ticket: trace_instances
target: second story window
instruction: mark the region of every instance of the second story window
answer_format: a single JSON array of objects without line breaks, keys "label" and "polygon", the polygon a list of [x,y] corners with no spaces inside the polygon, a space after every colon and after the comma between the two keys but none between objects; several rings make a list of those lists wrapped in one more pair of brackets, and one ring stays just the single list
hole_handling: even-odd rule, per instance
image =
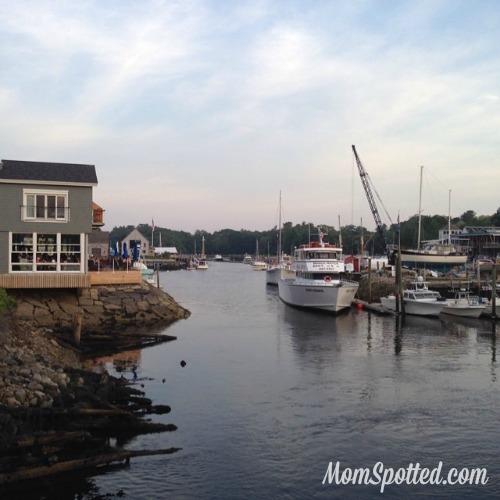
[{"label": "second story window", "polygon": [[68,201],[68,193],[59,191],[24,190],[23,220],[44,221],[51,221],[66,222],[69,220]]}]

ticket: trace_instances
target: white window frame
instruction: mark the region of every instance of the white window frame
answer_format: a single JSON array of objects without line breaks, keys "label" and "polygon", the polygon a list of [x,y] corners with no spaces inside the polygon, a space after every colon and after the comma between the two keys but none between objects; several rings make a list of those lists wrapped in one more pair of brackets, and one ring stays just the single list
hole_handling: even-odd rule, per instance
[{"label": "white window frame", "polygon": [[[23,189],[23,200],[22,221],[61,223],[69,222],[69,215],[68,194],[67,190],[34,189]],[[31,196],[35,197],[40,196],[45,196],[44,213],[44,217],[37,217],[37,213],[36,204],[32,204],[28,206],[28,201]],[[54,217],[48,217],[48,212],[47,197],[52,196],[56,197],[56,202],[54,208]],[[57,204],[57,197],[64,197],[63,217],[59,216],[58,212],[59,208]],[[35,208],[35,212],[32,216],[29,213],[30,206]]]},{"label": "white window frame", "polygon": [[[23,262],[19,261],[13,262],[13,253],[20,253],[15,247],[13,243],[13,237],[14,233],[9,232],[9,272],[13,273],[22,272],[43,273],[66,272],[84,273],[86,268],[86,237],[85,233],[77,233],[69,235],[59,233],[51,234],[56,238],[50,244],[54,262],[37,262],[37,258],[45,253],[46,248],[43,243],[38,243],[40,233],[23,233],[28,240],[25,244],[28,247],[22,252],[30,255],[29,261]],[[63,243],[63,239],[67,236],[78,237],[77,242],[71,243],[67,242]]]}]

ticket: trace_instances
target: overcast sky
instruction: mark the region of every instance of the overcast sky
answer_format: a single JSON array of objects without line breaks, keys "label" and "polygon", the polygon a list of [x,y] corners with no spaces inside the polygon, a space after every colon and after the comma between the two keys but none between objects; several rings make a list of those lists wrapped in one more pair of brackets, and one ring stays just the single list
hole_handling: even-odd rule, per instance
[{"label": "overcast sky", "polygon": [[[54,1],[22,0],[0,2],[0,159],[95,164],[99,181],[93,200],[105,209],[106,228],[154,222],[158,226],[187,231],[231,229],[267,230],[277,225],[280,190],[283,221],[337,225],[360,224],[374,230],[375,224],[361,184],[351,146],[355,144],[359,156],[392,220],[404,220],[418,212],[420,166],[424,165],[422,213],[447,215],[450,189],[452,217],[472,209],[479,215],[492,215],[500,205],[500,2],[496,0],[373,0],[285,0],[213,1],[107,0]],[[390,223],[378,199],[383,222]]]}]

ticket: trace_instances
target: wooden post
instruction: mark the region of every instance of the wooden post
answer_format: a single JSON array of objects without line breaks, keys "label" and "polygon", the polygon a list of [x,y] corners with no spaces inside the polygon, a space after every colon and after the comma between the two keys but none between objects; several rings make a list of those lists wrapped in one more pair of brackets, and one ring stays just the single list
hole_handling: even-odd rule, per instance
[{"label": "wooden post", "polygon": [[78,345],[80,344],[81,332],[83,316],[83,313],[79,312],[80,313],[75,313],[73,316],[73,326],[74,324],[73,336],[75,344]]},{"label": "wooden post", "polygon": [[493,264],[492,273],[492,291],[491,300],[492,308],[491,315],[492,319],[496,319],[496,291],[497,271],[497,267],[496,260]]},{"label": "wooden post", "polygon": [[398,295],[396,305],[396,310],[400,312],[404,316],[405,312],[403,295],[402,284],[402,275],[401,252],[401,248],[402,247],[398,246],[397,273],[397,285]]},{"label": "wooden post", "polygon": [[160,288],[160,272],[159,274],[160,268],[160,264],[158,263],[159,264],[155,264],[156,269],[157,287],[158,288]]},{"label": "wooden post", "polygon": [[368,261],[368,303],[371,303],[372,301],[372,291],[371,272],[371,258],[369,258]]}]

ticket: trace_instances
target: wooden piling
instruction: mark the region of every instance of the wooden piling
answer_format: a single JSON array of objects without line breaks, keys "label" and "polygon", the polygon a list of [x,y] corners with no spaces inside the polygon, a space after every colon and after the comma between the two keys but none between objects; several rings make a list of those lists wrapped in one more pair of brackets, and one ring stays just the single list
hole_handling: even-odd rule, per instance
[{"label": "wooden piling", "polygon": [[83,313],[79,312],[78,313],[74,313],[73,318],[73,327],[74,325],[73,334],[73,339],[76,346],[80,345],[81,332],[83,317]]}]

